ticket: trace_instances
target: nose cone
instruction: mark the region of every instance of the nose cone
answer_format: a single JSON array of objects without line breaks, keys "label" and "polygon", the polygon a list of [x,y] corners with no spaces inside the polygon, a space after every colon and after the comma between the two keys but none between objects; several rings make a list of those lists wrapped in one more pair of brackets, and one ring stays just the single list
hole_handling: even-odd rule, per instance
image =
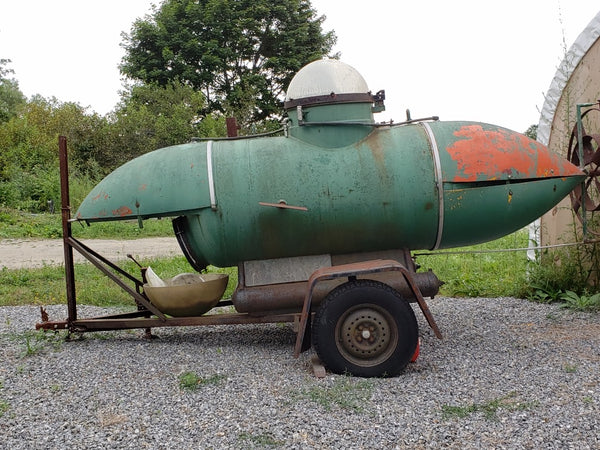
[{"label": "nose cone", "polygon": [[441,173],[443,184],[443,214],[437,248],[467,245],[491,240],[517,230],[535,220],[563,199],[586,175],[564,158],[549,151],[547,147],[522,134],[496,126],[478,123],[459,123],[453,126],[448,123],[431,124],[440,149]]}]

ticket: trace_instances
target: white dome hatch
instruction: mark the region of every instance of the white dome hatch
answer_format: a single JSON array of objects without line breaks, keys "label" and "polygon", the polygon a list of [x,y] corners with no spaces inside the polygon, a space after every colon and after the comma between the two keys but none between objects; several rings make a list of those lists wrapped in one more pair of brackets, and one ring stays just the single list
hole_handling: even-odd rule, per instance
[{"label": "white dome hatch", "polygon": [[294,77],[290,83],[285,100],[285,110],[299,105],[306,106],[316,104],[347,103],[373,103],[373,98],[364,79],[356,69],[349,65],[338,60],[330,59],[321,59],[313,62],[303,67]]}]

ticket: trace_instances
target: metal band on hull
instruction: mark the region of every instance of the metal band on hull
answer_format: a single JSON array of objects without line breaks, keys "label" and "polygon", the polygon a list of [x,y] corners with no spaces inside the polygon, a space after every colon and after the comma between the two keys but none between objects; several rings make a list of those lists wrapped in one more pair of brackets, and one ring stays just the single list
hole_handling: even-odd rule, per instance
[{"label": "metal band on hull", "polygon": [[442,237],[444,225],[444,197],[442,173],[439,150],[435,136],[431,128],[427,122],[422,122],[421,124],[426,131],[430,144],[434,164],[435,176],[435,181],[438,194],[438,207],[439,211],[438,218],[438,224],[436,240],[433,250],[438,249],[440,245]]},{"label": "metal band on hull", "polygon": [[212,147],[213,141],[209,140],[207,143],[206,153],[207,163],[207,173],[208,177],[209,193],[211,208],[212,210],[216,210],[217,207],[216,202],[215,188],[214,179],[213,167],[212,156]]}]

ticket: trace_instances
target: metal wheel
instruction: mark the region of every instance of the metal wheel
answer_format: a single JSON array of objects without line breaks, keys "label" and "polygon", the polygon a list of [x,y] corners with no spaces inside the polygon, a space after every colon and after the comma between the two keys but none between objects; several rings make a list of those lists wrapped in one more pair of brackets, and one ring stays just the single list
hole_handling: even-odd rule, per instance
[{"label": "metal wheel", "polygon": [[374,366],[386,361],[392,354],[398,343],[398,331],[393,318],[388,311],[373,304],[364,304],[350,309],[338,320],[335,331],[336,342],[339,351],[345,359],[354,364],[364,366]]},{"label": "metal wheel", "polygon": [[388,285],[370,280],[356,280],[344,284],[331,291],[323,301],[315,315],[312,330],[313,340],[318,356],[328,369],[336,373],[367,377],[397,375],[404,369],[415,353],[418,343],[418,327],[414,313],[408,302]]},{"label": "metal wheel", "polygon": [[[600,135],[596,134],[588,134],[582,124],[582,143],[583,165],[581,163],[578,140],[577,126],[574,127],[570,137],[567,158],[570,162],[579,167],[582,167],[587,176],[582,185],[577,185],[570,194],[572,207],[578,218],[581,220],[587,211],[592,213],[600,210]],[[589,113],[593,111],[600,112],[600,108],[590,108],[581,115],[582,120]],[[597,232],[589,231],[595,234],[599,234]]]}]

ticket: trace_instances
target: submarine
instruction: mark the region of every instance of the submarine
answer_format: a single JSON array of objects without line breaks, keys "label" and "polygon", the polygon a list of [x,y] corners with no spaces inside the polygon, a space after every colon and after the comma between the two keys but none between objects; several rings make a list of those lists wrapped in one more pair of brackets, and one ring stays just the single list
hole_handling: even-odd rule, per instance
[{"label": "submarine", "polygon": [[401,248],[413,250],[449,248],[480,243],[502,237],[532,222],[559,202],[583,179],[584,174],[575,166],[532,139],[508,129],[483,123],[433,120],[398,125],[374,123],[374,98],[359,72],[339,60],[324,59],[308,64],[292,78],[284,104],[289,118],[285,136],[200,141],[156,150],[126,163],[102,180],[83,201],[74,217],[85,222],[175,217],[174,227],[183,250],[194,267],[200,269],[210,264],[220,267],[235,265],[241,261],[321,254],[333,254]]},{"label": "submarine", "polygon": [[[202,271],[209,265],[220,267],[238,266],[238,286],[231,299],[237,312],[257,315],[281,311],[303,312],[304,327],[314,311],[312,334],[318,355],[333,372],[367,376],[394,375],[402,370],[418,350],[418,328],[409,303],[416,288],[425,296],[435,296],[441,283],[431,272],[417,273],[410,251],[459,247],[494,240],[528,225],[562,200],[586,177],[583,171],[530,137],[499,126],[473,121],[442,121],[435,117],[396,123],[377,123],[373,115],[384,108],[385,91],[373,94],[358,70],[336,59],[321,59],[304,66],[290,82],[283,105],[287,115],[281,135],[204,139],[152,151],[127,162],[103,179],[85,198],[75,215],[75,221],[92,222],[170,217],[182,252],[195,270]],[[318,270],[378,259],[398,261],[410,271],[417,287],[407,278],[396,283],[378,274],[329,280],[316,290],[312,304],[306,300],[307,284]]]}]

